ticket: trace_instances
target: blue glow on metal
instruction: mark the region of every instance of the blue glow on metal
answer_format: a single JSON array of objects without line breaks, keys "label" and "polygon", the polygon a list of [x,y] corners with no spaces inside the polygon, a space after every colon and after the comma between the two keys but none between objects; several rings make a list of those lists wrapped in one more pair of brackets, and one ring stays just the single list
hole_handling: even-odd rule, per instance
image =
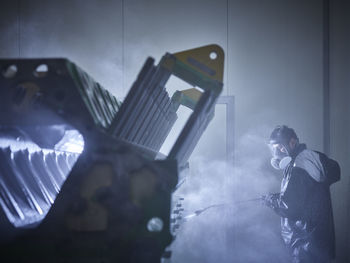
[{"label": "blue glow on metal", "polygon": [[0,205],[3,209],[9,221],[16,227],[34,227],[43,220],[53,203],[63,184],[84,148],[84,141],[82,136],[77,130],[67,130],[61,140],[55,145],[54,149],[43,149],[33,142],[4,136],[0,138]]},{"label": "blue glow on metal", "polygon": [[59,151],[76,153],[81,154],[84,149],[84,141],[82,136],[78,131],[74,130],[66,130],[64,136],[59,143],[56,144],[55,149]]}]

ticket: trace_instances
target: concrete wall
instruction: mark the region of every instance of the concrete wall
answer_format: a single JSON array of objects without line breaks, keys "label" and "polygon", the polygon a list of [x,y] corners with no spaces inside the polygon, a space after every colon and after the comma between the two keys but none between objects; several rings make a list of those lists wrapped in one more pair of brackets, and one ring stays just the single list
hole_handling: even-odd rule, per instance
[{"label": "concrete wall", "polygon": [[[235,96],[235,127],[236,161],[252,158],[261,158],[267,163],[269,156],[263,141],[276,124],[287,124],[295,128],[301,139],[312,149],[324,150],[324,125],[323,54],[323,3],[318,0],[248,0],[221,0],[217,1],[201,0],[172,1],[156,0],[147,1],[135,0],[109,0],[99,1],[67,0],[61,1],[20,0],[16,1],[2,1],[0,8],[0,57],[68,57],[82,67],[117,97],[123,98],[147,56],[152,56],[158,60],[166,52],[175,52],[212,43],[220,44],[226,52],[224,95]],[[330,91],[331,155],[341,163],[344,178],[332,189],[337,230],[338,262],[348,262],[349,246],[349,170],[348,158],[350,149],[349,140],[349,80],[349,21],[345,19],[349,12],[347,1],[334,0],[331,6],[331,79]],[[277,189],[279,183],[274,183],[270,188]],[[265,172],[274,172],[266,167]],[[245,144],[248,137],[249,147]]]},{"label": "concrete wall", "polygon": [[272,127],[277,124],[283,123],[294,127],[301,140],[307,142],[310,148],[322,150],[323,146],[322,138],[323,132],[322,106],[323,102],[322,83],[322,7],[318,1],[230,1],[229,8],[230,12],[229,35],[229,48],[228,52],[229,60],[229,80],[227,86],[231,94],[235,95],[237,118],[236,133],[238,138],[249,130],[265,126]]}]

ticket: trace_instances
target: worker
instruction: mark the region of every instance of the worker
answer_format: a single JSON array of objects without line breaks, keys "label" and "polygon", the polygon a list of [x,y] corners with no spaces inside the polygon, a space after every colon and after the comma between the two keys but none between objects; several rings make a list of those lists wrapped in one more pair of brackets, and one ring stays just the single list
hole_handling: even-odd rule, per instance
[{"label": "worker", "polygon": [[328,263],[335,258],[335,238],[333,216],[330,192],[330,185],[340,180],[340,168],[337,162],[327,157],[325,154],[307,149],[305,144],[299,143],[299,140],[294,130],[284,125],[277,127],[272,131],[269,142],[272,154],[271,165],[277,169],[283,170],[283,179],[281,185],[281,191],[277,194],[270,194],[263,196],[263,204],[273,209],[281,218],[281,231],[282,237],[291,255],[293,263]]}]

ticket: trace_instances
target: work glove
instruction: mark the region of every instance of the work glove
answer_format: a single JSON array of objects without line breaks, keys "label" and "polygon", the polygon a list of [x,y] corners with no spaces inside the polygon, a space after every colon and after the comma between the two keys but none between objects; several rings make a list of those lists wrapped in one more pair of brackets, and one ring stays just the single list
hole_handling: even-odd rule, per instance
[{"label": "work glove", "polygon": [[280,193],[269,193],[269,194],[261,196],[261,201],[262,205],[272,208],[274,208],[278,206],[278,201],[280,197]]}]

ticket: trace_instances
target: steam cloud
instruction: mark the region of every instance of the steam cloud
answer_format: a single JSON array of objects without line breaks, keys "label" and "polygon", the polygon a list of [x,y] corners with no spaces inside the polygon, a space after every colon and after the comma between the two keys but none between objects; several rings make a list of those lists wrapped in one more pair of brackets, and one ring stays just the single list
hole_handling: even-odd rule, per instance
[{"label": "steam cloud", "polygon": [[276,173],[270,165],[268,148],[265,143],[264,133],[266,129],[261,129],[255,133],[248,133],[241,138],[237,147],[241,151],[236,153],[236,159],[235,166],[230,165],[223,161],[211,161],[198,156],[192,161],[191,174],[184,185],[175,194],[174,198],[181,196],[185,198],[184,203],[184,216],[213,204],[228,203],[232,205],[212,208],[182,224],[170,249],[173,251],[171,262],[190,262],[194,263],[213,262],[260,262],[278,263],[288,262],[289,258],[280,235],[280,224],[279,217],[271,210],[263,206],[258,202],[239,203],[238,202],[258,197],[269,192],[278,192],[281,179],[281,175]]}]

